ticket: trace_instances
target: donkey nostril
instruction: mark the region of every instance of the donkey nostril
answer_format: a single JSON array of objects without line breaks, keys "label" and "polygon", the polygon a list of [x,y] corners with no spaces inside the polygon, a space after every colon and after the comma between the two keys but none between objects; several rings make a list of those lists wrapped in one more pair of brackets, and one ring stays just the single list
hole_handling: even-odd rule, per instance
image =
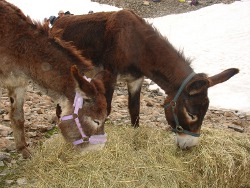
[{"label": "donkey nostril", "polygon": [[93,120],[99,127],[100,122],[97,120]]},{"label": "donkey nostril", "polygon": [[188,114],[191,118],[192,120],[196,120],[197,118],[197,116],[188,112]]}]

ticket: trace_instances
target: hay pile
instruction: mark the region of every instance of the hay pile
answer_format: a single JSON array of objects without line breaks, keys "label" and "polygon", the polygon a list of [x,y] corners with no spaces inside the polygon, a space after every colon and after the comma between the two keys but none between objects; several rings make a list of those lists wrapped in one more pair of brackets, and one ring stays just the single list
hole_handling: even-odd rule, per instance
[{"label": "hay pile", "polygon": [[26,162],[18,170],[17,177],[28,177],[28,185],[24,185],[24,187],[86,187],[113,187],[117,188],[122,187],[163,187],[174,188],[193,187],[221,188],[250,187],[250,138],[236,133],[221,132],[203,127],[203,133],[201,137],[201,142],[199,146],[188,151],[181,151],[175,146],[173,138],[173,133],[142,126],[138,129],[134,129],[126,126],[122,127],[110,125],[106,125],[106,130],[108,137],[108,142],[103,150],[81,154],[76,151],[69,145],[65,143],[61,136],[57,136],[45,142],[34,154],[32,160]]}]

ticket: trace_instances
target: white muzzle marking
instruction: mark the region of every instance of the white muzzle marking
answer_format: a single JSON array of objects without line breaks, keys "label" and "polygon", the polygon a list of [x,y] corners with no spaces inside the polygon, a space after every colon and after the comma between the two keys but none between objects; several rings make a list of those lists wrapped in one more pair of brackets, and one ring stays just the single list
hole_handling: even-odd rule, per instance
[{"label": "white muzzle marking", "polygon": [[182,149],[187,149],[191,147],[196,146],[198,144],[199,138],[197,137],[192,136],[184,134],[176,134],[176,144]]}]

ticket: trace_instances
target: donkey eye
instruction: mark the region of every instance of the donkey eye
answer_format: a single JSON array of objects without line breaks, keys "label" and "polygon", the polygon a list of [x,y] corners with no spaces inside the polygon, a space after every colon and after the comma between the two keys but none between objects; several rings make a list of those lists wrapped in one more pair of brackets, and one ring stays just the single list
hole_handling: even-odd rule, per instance
[{"label": "donkey eye", "polygon": [[85,97],[84,102],[90,103],[93,102],[93,99],[91,98],[86,98]]}]

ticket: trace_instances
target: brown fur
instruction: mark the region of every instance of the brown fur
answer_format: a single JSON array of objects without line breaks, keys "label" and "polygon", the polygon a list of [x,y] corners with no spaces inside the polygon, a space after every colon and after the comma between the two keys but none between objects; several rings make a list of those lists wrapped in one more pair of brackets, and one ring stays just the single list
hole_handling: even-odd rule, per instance
[{"label": "brown fur", "polygon": [[[145,76],[151,79],[163,89],[168,96],[164,103],[170,102],[174,97],[181,85],[183,80],[194,71],[190,66],[190,62],[178,51],[154,28],[143,19],[139,17],[131,11],[127,10],[122,10],[115,12],[104,12],[87,15],[66,16],[55,22],[51,32],[52,36],[58,37],[66,41],[71,41],[78,49],[82,50],[82,54],[88,58],[92,59],[95,66],[109,70],[113,75],[113,82],[106,86],[106,94],[108,105],[108,112],[110,112],[112,96],[114,89],[114,84],[118,75],[127,75],[128,93],[129,91],[129,109],[131,117],[131,122],[136,128],[139,124],[139,114],[140,94],[142,82],[142,78]],[[188,83],[178,100],[177,107],[175,110],[181,125],[184,129],[194,132],[199,132],[203,119],[208,108],[209,101],[207,97],[207,89],[211,86],[227,80],[234,75],[238,73],[238,69],[230,69],[225,72],[209,78],[204,74],[196,74]],[[166,117],[169,124],[174,128],[176,126],[173,118],[173,114],[170,108],[165,110]]]},{"label": "brown fur", "polygon": [[[10,118],[17,149],[22,153],[24,157],[29,157],[30,153],[26,147],[24,132],[24,115],[23,108],[25,89],[30,79],[40,86],[42,90],[56,101],[62,102],[62,114],[67,115],[72,113],[73,109],[72,105],[74,100],[75,90],[80,91],[84,96],[94,100],[90,103],[85,103],[79,113],[79,118],[84,130],[88,130],[87,135],[103,133],[103,127],[106,116],[106,102],[104,94],[105,92],[103,84],[100,80],[109,75],[106,72],[95,78],[90,83],[83,79],[76,79],[76,75],[72,76],[70,70],[73,65],[77,65],[80,69],[81,74],[93,68],[91,62],[82,56],[76,48],[69,43],[63,41],[58,38],[48,38],[48,27],[44,26],[40,23],[34,22],[28,17],[24,16],[21,10],[15,6],[3,0],[0,0],[0,86],[8,89],[11,103],[11,109]],[[68,131],[72,137],[82,138],[79,131],[73,129]],[[63,122],[70,127],[77,127],[73,122]],[[66,140],[73,140],[69,135],[64,135]],[[99,125],[93,128],[97,121]],[[86,117],[90,118],[86,122]],[[76,67],[71,70],[77,70]],[[81,88],[77,87],[81,84]]]}]

